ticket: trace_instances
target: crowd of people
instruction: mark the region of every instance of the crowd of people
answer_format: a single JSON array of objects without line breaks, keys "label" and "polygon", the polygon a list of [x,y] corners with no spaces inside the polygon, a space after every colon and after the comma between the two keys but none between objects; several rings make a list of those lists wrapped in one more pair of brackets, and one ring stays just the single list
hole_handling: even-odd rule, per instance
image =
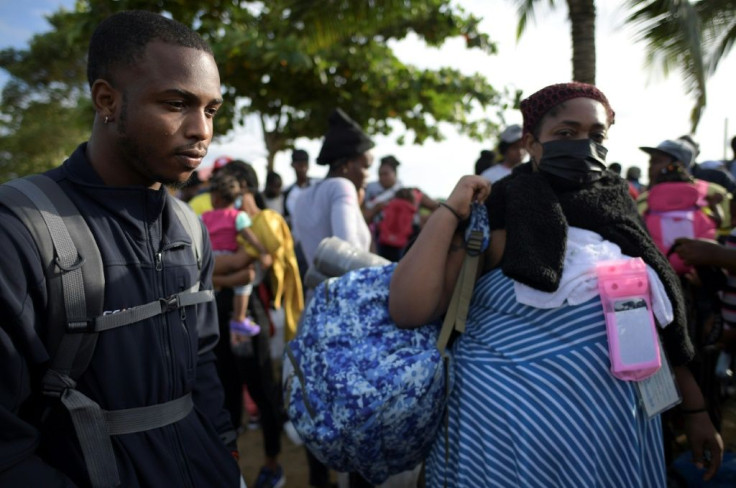
[{"label": "crowd of people", "polygon": [[[606,141],[616,116],[611,103],[597,87],[575,82],[547,86],[520,102],[523,124],[504,127],[494,148],[487,148],[442,203],[399,177],[401,162],[393,155],[382,155],[372,180],[375,142],[339,107],[331,114],[316,163],[327,168],[324,178],[309,177],[310,154],[295,147],[290,154],[295,182],[284,189],[282,175],[269,171],[262,187],[251,163],[219,156],[207,180],[196,171],[213,137],[212,120],[222,102],[219,75],[212,50],[199,36],[178,22],[149,12],[132,11],[112,15],[97,27],[89,46],[88,75],[95,116],[89,140],[46,176],[58,183],[83,216],[100,251],[105,278],[101,309],[85,315],[83,330],[51,297],[49,272],[63,275],[83,266],[84,256],[72,267],[46,262],[24,220],[0,205],[1,284],[0,309],[5,320],[0,329],[1,401],[0,486],[245,486],[237,458],[259,454],[238,452],[236,440],[243,429],[246,400],[263,433],[263,463],[252,487],[281,488],[286,482],[280,458],[282,431],[290,433],[278,370],[283,343],[293,338],[313,289],[302,285],[323,238],[334,237],[398,263],[391,282],[389,312],[399,328],[423,327],[444,315],[464,257],[463,230],[473,203],[484,204],[490,217],[490,245],[480,261],[466,329],[452,344],[454,384],[449,397],[447,429],[428,454],[421,479],[428,486],[477,487],[680,486],[671,464],[683,448],[677,437],[684,432],[694,462],[705,480],[716,477],[723,455],[721,403],[731,391],[736,343],[736,137],[732,141],[734,161],[701,161],[697,142],[689,134],[639,148],[649,156],[648,181],[641,182],[641,169],[606,163]],[[635,261],[645,265],[644,322],[656,331],[657,372],[645,382],[622,377],[614,359],[611,332],[629,325],[629,308],[607,309],[601,266]],[[94,334],[91,361],[79,372],[56,367],[59,353],[70,354],[66,343],[86,334]],[[330,470],[305,448],[308,480],[292,480],[293,486],[334,487]],[[173,210],[172,191],[201,218],[202,247]],[[157,311],[137,314],[131,322],[95,329],[99,317],[112,316],[153,303]],[[665,405],[644,405],[654,386],[679,398]],[[340,479],[351,488],[372,486],[357,473],[344,473]],[[213,300],[190,303],[177,297],[190,290]],[[83,425],[89,421],[104,427],[93,435]]]}]

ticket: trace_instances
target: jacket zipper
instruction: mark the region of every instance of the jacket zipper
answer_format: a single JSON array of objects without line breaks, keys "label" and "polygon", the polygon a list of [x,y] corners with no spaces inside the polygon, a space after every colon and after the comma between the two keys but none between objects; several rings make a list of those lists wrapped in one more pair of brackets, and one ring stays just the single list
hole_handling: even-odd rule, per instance
[{"label": "jacket zipper", "polygon": [[[172,350],[172,342],[170,326],[167,313],[163,313],[161,317],[164,334],[164,353],[166,360],[167,375],[169,379],[169,399],[174,400],[174,360]],[[177,456],[184,486],[188,488],[194,488],[192,482],[192,478],[187,466],[187,461],[183,444],[180,437],[178,424],[171,424],[175,440]],[[163,260],[163,254],[167,251],[182,245],[182,243],[171,243],[161,247],[160,251],[155,253],[155,259],[157,288],[161,298],[166,298],[162,275],[164,267]],[[158,226],[162,226],[160,220]],[[163,236],[163,229],[160,234]]]}]

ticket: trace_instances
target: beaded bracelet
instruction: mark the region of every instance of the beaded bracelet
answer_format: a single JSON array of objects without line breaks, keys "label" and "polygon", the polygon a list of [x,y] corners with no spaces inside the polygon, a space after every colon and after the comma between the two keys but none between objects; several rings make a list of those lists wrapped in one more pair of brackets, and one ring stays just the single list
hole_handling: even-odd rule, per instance
[{"label": "beaded bracelet", "polygon": [[444,202],[440,202],[439,205],[447,209],[456,217],[459,222],[462,222],[467,219],[463,219],[457,211],[448,204]]}]

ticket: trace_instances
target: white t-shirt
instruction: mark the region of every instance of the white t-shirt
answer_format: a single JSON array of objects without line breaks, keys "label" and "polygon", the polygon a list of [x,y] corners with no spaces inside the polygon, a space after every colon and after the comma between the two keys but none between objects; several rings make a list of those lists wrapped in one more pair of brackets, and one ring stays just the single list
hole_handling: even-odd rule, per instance
[{"label": "white t-shirt", "polygon": [[300,242],[307,261],[311,265],[318,246],[322,239],[333,236],[341,239],[365,251],[370,251],[371,235],[360,208],[357,192],[353,183],[343,177],[335,177],[323,180],[302,190],[294,207],[291,220],[294,240]]},{"label": "white t-shirt", "polygon": [[307,180],[307,184],[303,187],[301,187],[296,183],[292,184],[284,193],[286,194],[286,198],[284,203],[285,209],[288,213],[289,217],[288,221],[290,223],[294,210],[298,196],[310,186],[314,184],[320,180],[317,178],[313,178],[309,177]]},{"label": "white t-shirt", "polygon": [[513,171],[502,164],[498,164],[493,166],[482,172],[480,176],[488,180],[492,183],[497,181],[510,174]]},{"label": "white t-shirt", "polygon": [[283,216],[284,214],[284,202],[283,193],[273,198],[268,198],[264,196],[264,202],[267,208],[275,211]]}]

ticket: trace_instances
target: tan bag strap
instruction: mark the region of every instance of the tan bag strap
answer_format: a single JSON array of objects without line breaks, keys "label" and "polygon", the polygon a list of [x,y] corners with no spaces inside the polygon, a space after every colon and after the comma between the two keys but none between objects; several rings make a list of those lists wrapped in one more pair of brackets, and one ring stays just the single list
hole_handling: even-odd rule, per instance
[{"label": "tan bag strap", "polygon": [[[465,331],[468,310],[476,280],[483,236],[481,231],[473,230],[466,244],[466,254],[458,277],[453,292],[437,343],[437,347],[443,359],[446,390],[445,394],[448,399],[450,391],[449,370],[449,355],[445,352],[453,331],[460,333]],[[449,464],[449,412],[446,408],[444,418],[445,466]],[[444,488],[447,488],[447,473],[445,468]]]},{"label": "tan bag strap", "polygon": [[445,317],[437,343],[437,347],[443,356],[453,331],[464,333],[467,315],[477,275],[478,265],[481,251],[482,235],[481,231],[472,231],[466,246],[466,253]]}]

